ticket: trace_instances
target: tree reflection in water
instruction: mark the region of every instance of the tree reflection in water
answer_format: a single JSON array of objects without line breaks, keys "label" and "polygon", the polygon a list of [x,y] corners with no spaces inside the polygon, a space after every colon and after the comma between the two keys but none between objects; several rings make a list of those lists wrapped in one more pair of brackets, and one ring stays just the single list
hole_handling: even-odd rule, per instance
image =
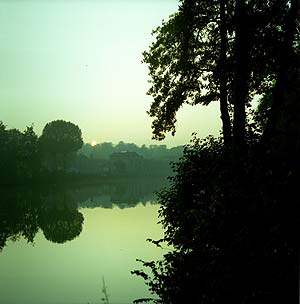
[{"label": "tree reflection in water", "polygon": [[79,236],[82,230],[84,220],[83,216],[77,209],[81,207],[90,208],[96,207],[111,208],[116,205],[120,208],[134,207],[137,203],[155,202],[155,197],[154,192],[158,190],[166,184],[166,180],[155,179],[131,180],[126,179],[100,185],[92,185],[65,187],[29,188],[0,188],[0,251],[5,247],[8,241],[16,241],[23,237],[29,243],[34,244],[34,239],[39,230],[43,231],[45,238],[50,241],[56,243],[64,243],[72,240]]},{"label": "tree reflection in water", "polygon": [[82,230],[83,220],[83,215],[79,211],[75,209],[71,209],[65,206],[62,208],[53,208],[49,210],[40,217],[39,218],[39,226],[42,230],[46,239],[55,243],[63,243],[67,241],[70,241],[79,236]]},{"label": "tree reflection in water", "polygon": [[46,239],[58,243],[63,243],[72,240],[80,234],[82,230],[83,220],[83,216],[77,209],[77,205],[67,193],[65,189],[42,189],[13,189],[1,189],[0,194],[0,250],[2,250],[9,240],[15,241],[23,237],[29,243],[34,243],[34,239],[40,228],[43,232]]}]

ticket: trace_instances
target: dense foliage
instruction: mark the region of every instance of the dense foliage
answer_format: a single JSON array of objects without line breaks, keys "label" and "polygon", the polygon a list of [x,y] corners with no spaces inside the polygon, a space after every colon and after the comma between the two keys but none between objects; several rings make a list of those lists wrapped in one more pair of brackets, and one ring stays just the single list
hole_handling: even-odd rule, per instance
[{"label": "dense foliage", "polygon": [[7,129],[5,125],[0,121],[0,184],[22,184],[30,182],[41,182],[44,178],[48,180],[53,174],[59,171],[64,171],[66,158],[79,149],[82,145],[81,131],[78,126],[62,120],[49,123],[45,126],[43,133],[40,137],[35,133],[32,126],[28,127],[22,132],[17,129]]},{"label": "dense foliage", "polygon": [[198,104],[207,105],[212,102],[219,102],[223,129],[224,144],[230,145],[232,136],[234,144],[244,146],[246,131],[246,107],[253,99],[256,94],[268,94],[275,89],[274,84],[281,88],[284,84],[284,79],[289,68],[296,60],[294,51],[299,45],[299,32],[296,28],[297,12],[297,1],[278,0],[268,1],[235,1],[229,0],[201,1],[197,0],[189,1],[180,0],[179,10],[160,26],[153,31],[155,39],[148,50],[144,52],[144,62],[148,65],[151,87],[147,93],[154,98],[148,113],[154,119],[152,125],[153,137],[157,139],[164,139],[166,131],[175,134],[176,112],[185,104],[197,105]]},{"label": "dense foliage", "polygon": [[170,161],[177,161],[182,154],[183,147],[179,146],[168,149],[166,145],[150,145],[148,148],[145,144],[140,147],[133,143],[126,143],[121,141],[116,145],[109,143],[97,144],[93,146],[89,144],[83,144],[81,132],[80,128],[72,123],[61,120],[57,120],[46,124],[40,137],[35,133],[32,126],[28,127],[22,132],[16,129],[7,129],[4,124],[0,121],[0,185],[34,183],[58,183],[62,181],[73,180],[79,180],[100,178],[133,177],[141,176],[148,177],[152,176],[161,177],[165,177],[171,174],[170,165]]},{"label": "dense foliage", "polygon": [[57,120],[46,124],[44,128],[41,136],[39,140],[42,149],[47,152],[54,153],[65,154],[79,150],[83,146],[82,134],[80,128],[76,125],[70,122],[67,122],[63,120]]},{"label": "dense foliage", "polygon": [[26,128],[26,131],[22,132],[16,129],[11,129],[7,130],[5,125],[0,121],[0,180],[6,183],[19,182],[37,177],[40,166],[40,161],[38,145],[38,137],[34,132],[32,126]]},{"label": "dense foliage", "polygon": [[275,158],[270,155],[258,157],[257,143],[252,143],[249,153],[238,160],[230,157],[229,152],[224,150],[221,140],[210,137],[201,141],[196,139],[186,147],[181,161],[174,165],[175,174],[170,180],[170,187],[160,193],[159,200],[161,204],[160,216],[166,232],[163,241],[175,249],[164,255],[164,260],[157,262],[144,262],[144,265],[152,270],[152,275],[146,274],[145,269],[134,273],[144,276],[151,292],[159,296],[157,303],[278,303],[296,303],[298,295],[298,238],[294,236],[298,232],[299,206],[297,196],[297,185],[299,178],[299,161],[296,157],[288,160]]},{"label": "dense foliage", "polygon": [[[174,131],[175,113],[183,103],[205,103],[208,97],[220,101],[220,109],[223,122],[223,136],[219,139],[209,137],[201,141],[195,138],[185,149],[183,157],[174,167],[175,175],[170,178],[170,187],[160,193],[160,217],[165,230],[164,239],[152,242],[160,246],[161,242],[166,242],[173,250],[164,255],[163,261],[141,263],[152,272],[148,274],[146,269],[133,271],[144,278],[151,292],[159,297],[153,302],[165,304],[196,303],[297,303],[299,283],[299,200],[298,196],[300,137],[299,83],[300,79],[299,50],[299,0],[249,1],[212,1],[182,0],[180,4],[179,11],[156,30],[157,38],[144,57],[149,66],[153,85],[149,92],[154,98],[149,114],[154,117],[153,128],[154,137],[163,138],[166,131]],[[261,95],[260,106],[254,111],[247,111],[246,107],[257,92]],[[224,120],[224,110],[232,114],[228,129]],[[152,299],[141,299],[136,302],[146,302]]]}]

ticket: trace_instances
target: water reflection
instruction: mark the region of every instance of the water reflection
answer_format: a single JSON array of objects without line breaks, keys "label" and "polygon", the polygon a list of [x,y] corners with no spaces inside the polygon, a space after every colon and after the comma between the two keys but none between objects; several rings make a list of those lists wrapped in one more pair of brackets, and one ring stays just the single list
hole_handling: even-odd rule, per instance
[{"label": "water reflection", "polygon": [[116,204],[121,208],[133,207],[138,203],[155,202],[155,196],[154,192],[159,189],[165,184],[165,180],[119,180],[104,184],[96,185],[82,185],[63,187],[54,186],[45,188],[4,188],[0,189],[0,251],[4,248],[9,240],[16,241],[22,237],[29,243],[34,243],[34,239],[39,230],[41,229],[46,239],[55,243],[62,243],[70,241],[79,236],[82,231],[84,219],[82,214],[78,209],[83,207],[88,208],[98,207],[111,208]]},{"label": "water reflection", "polygon": [[55,243],[62,243],[73,240],[75,237],[79,236],[82,230],[83,219],[83,215],[79,211],[75,209],[71,209],[64,205],[62,206],[57,206],[57,208],[51,208],[44,212],[39,216],[39,226],[42,230],[46,239]]},{"label": "water reflection", "polygon": [[71,240],[78,236],[82,230],[83,220],[82,214],[76,209],[76,205],[69,195],[67,189],[56,189],[56,191],[48,189],[13,189],[1,189],[0,194],[1,198],[0,205],[0,251],[5,246],[8,240],[17,241],[21,236],[30,243],[33,243],[36,235],[40,228],[43,232],[45,237],[52,242],[61,243]]}]

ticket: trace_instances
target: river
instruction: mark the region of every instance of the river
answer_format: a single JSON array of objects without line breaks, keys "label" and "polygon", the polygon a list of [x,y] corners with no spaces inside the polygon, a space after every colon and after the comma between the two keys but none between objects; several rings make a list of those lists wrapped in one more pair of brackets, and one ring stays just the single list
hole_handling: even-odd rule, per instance
[{"label": "river", "polygon": [[158,206],[154,193],[166,182],[158,180],[137,181],[136,180],[111,182],[107,184],[70,187],[66,188],[57,186],[48,188],[1,189],[0,214],[0,303],[11,304],[72,304],[103,303],[103,282],[104,280],[110,304],[130,304],[134,299],[150,296],[142,279],[131,274],[131,270],[140,269],[141,265],[136,259],[151,260],[160,259],[165,252],[146,241],[147,238],[158,239],[163,235],[162,227],[158,223]]}]

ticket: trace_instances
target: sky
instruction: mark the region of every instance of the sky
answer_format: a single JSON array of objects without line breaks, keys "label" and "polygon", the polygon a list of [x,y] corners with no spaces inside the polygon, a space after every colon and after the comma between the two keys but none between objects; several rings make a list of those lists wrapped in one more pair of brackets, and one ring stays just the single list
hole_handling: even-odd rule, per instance
[{"label": "sky", "polygon": [[143,51],[148,48],[152,40],[151,31],[178,9],[178,1],[174,0],[0,0],[0,119],[9,128],[17,128],[22,130],[33,123],[36,134],[40,135],[45,124],[56,119],[63,119],[77,124],[81,128],[84,142],[110,142],[117,143],[121,140],[138,144],[164,144],[174,146],[188,143],[192,132],[197,132],[198,136],[204,137],[210,134],[218,135],[221,124],[217,103],[209,106],[184,106],[178,111],[177,131],[175,136],[168,135],[164,141],[158,142],[151,139],[151,119],[146,112],[150,107],[153,97],[145,95],[149,87],[147,66],[141,63]]}]

